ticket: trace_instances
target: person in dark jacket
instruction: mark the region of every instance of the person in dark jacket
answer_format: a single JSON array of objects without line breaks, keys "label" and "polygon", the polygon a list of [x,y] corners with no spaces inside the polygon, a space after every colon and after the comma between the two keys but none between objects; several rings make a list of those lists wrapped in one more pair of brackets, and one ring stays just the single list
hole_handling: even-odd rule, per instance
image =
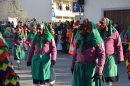
[{"label": "person in dark jacket", "polygon": [[67,27],[65,23],[61,23],[62,33],[61,39],[62,43],[63,52],[67,52],[66,47],[66,39]]},{"label": "person in dark jacket", "polygon": [[116,21],[114,24],[114,26],[120,35],[121,32],[121,28]]},{"label": "person in dark jacket", "polygon": [[55,29],[55,41],[57,45],[58,34],[58,31],[61,31],[62,27],[61,29],[60,23],[58,23]]},{"label": "person in dark jacket", "polygon": [[77,21],[73,24],[73,36],[72,40],[74,40],[74,38],[78,30],[79,24]]}]

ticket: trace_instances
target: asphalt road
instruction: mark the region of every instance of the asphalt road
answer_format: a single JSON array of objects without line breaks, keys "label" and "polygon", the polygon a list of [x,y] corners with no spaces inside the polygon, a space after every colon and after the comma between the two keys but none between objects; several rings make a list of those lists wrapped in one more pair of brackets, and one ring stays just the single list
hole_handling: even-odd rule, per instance
[{"label": "asphalt road", "polygon": [[[72,57],[70,55],[63,53],[59,52],[57,57],[57,61],[54,67],[55,68],[56,76],[56,82],[54,86],[70,86],[71,82],[71,79],[72,75],[70,69],[71,61]],[[31,74],[30,71],[30,67],[27,67],[26,65],[26,61],[22,61],[22,66],[23,64],[22,70],[18,70],[17,67],[16,61],[13,60],[14,67],[16,72],[20,77],[20,82],[21,86],[34,86],[36,85],[33,85],[32,80]],[[125,66],[125,62],[124,62],[120,64],[119,65],[119,71],[118,69],[119,73],[119,81],[114,83],[113,82],[113,86],[130,86],[130,82],[127,78],[126,68]],[[49,85],[44,85],[47,86]]]}]

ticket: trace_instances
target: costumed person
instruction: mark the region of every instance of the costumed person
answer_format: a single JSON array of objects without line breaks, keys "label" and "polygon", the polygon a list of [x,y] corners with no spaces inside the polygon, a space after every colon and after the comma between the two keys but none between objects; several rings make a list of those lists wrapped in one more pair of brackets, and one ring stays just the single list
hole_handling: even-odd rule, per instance
[{"label": "costumed person", "polygon": [[6,21],[6,24],[1,24],[1,28],[0,32],[3,34],[8,25],[8,23],[11,23],[8,21]]},{"label": "costumed person", "polygon": [[21,60],[25,60],[25,53],[27,50],[26,38],[25,37],[23,32],[21,28],[22,27],[18,25],[17,27],[16,25],[16,34],[15,32],[12,42],[13,40],[13,47],[14,45],[13,52],[14,60],[17,60],[18,68],[20,70],[22,66]]},{"label": "costumed person", "polygon": [[127,70],[128,76],[129,81],[130,79],[130,42],[129,44],[130,40],[130,25],[129,27],[126,31],[126,32],[124,36],[124,45],[125,49],[124,47],[125,51],[125,55],[126,59],[125,58]]},{"label": "costumed person", "polygon": [[122,46],[122,44],[120,36],[118,32],[113,26],[111,23],[111,21],[107,18],[103,17],[105,18],[102,18],[97,26],[98,26],[100,33],[104,41],[105,50],[106,56],[105,64],[103,74],[105,78],[105,80],[107,84],[107,86],[111,86],[112,84],[112,82],[117,82],[118,80],[118,67],[117,69],[118,64],[119,64],[123,61],[124,61],[123,51]]},{"label": "costumed person", "polygon": [[[37,34],[31,44],[30,50],[28,55],[27,66],[30,66],[31,64],[32,76],[33,80],[33,84],[35,84],[37,86],[43,86],[45,82],[45,80],[50,79],[50,74],[51,76],[50,69],[51,65],[53,67],[55,63],[57,54],[56,45],[53,37],[49,31],[46,25],[44,24],[38,24],[37,27]],[[51,57],[50,55],[51,53]]]},{"label": "costumed person", "polygon": [[[24,24],[23,29],[24,37],[25,43],[24,43],[26,47],[27,45],[27,50],[25,50],[25,60],[27,60],[28,53],[29,47],[28,48],[28,43],[26,43],[28,36],[29,32],[27,26],[25,25]],[[31,42],[30,41],[30,43],[31,43]]]},{"label": "costumed person", "polygon": [[[27,57],[31,46],[32,40],[34,40],[35,37],[37,33],[36,26],[34,23],[31,28],[31,32],[29,33],[27,37],[26,44],[28,45],[28,49],[26,53]],[[27,61],[27,58],[26,59]],[[31,73],[32,73],[32,72],[31,71]]]},{"label": "costumed person", "polygon": [[[102,76],[102,72],[104,67],[105,61],[105,51],[102,38],[101,38],[99,33],[95,25],[92,21],[90,21],[87,19],[85,19],[82,25],[81,23],[78,29],[79,30],[76,35],[76,46],[74,46],[74,52],[72,56],[73,58],[72,57],[71,71],[73,75],[72,78],[72,82],[71,86],[102,86],[104,85]],[[96,64],[96,60],[98,60],[97,62]]]},{"label": "costumed person", "polygon": [[3,34],[4,37],[6,42],[7,42],[9,49],[10,53],[12,50],[12,42],[13,34],[11,26],[11,23],[9,22],[8,21],[7,28],[5,28],[5,30]]},{"label": "costumed person", "polygon": [[10,56],[10,52],[8,50],[8,45],[2,36],[1,32],[0,34],[0,86],[20,86],[19,82],[19,78],[13,69],[10,63],[11,63]]},{"label": "costumed person", "polygon": [[126,31],[124,35],[124,42],[130,42],[130,25],[129,27]]},{"label": "costumed person", "polygon": [[130,43],[125,43],[129,46],[128,47],[126,51],[125,57],[126,59],[125,58],[127,72],[128,74],[128,78],[130,81]]},{"label": "costumed person", "polygon": [[[34,23],[31,28],[31,32],[28,34],[26,42],[28,45],[28,53],[29,51],[31,46],[32,40],[34,40],[35,37],[37,33],[36,26]],[[25,54],[28,55],[28,54],[29,53]]]}]

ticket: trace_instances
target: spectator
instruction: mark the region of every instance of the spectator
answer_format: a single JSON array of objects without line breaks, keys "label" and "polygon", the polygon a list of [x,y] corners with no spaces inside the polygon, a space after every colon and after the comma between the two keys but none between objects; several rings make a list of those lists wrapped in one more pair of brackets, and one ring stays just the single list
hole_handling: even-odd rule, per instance
[{"label": "spectator", "polygon": [[60,23],[58,23],[55,29],[55,42],[57,42],[58,38],[58,31],[61,31],[61,28]]},{"label": "spectator", "polygon": [[66,49],[66,39],[67,27],[65,23],[63,24],[62,22],[61,26],[62,30],[62,35],[61,39],[62,43],[63,52],[67,52]]},{"label": "spectator", "polygon": [[67,23],[67,31],[66,35],[67,47],[67,52],[68,52],[70,45],[71,40],[73,31],[73,28],[72,28],[70,23]]},{"label": "spectator", "polygon": [[116,21],[114,24],[114,26],[120,35],[121,32],[121,28]]},{"label": "spectator", "polygon": [[62,5],[60,3],[59,8],[61,11],[62,9]]},{"label": "spectator", "polygon": [[65,5],[67,6],[65,7],[67,12],[69,9],[69,5]]}]

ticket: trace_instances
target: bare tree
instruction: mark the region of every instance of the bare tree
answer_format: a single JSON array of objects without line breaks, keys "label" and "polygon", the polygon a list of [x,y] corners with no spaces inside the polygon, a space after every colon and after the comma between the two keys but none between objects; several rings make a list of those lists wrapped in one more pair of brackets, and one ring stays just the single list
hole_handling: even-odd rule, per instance
[{"label": "bare tree", "polygon": [[25,21],[27,18],[27,13],[22,7],[18,1],[19,0],[0,0],[0,16],[3,21],[6,21],[8,17],[18,17],[18,20],[23,21]]}]

